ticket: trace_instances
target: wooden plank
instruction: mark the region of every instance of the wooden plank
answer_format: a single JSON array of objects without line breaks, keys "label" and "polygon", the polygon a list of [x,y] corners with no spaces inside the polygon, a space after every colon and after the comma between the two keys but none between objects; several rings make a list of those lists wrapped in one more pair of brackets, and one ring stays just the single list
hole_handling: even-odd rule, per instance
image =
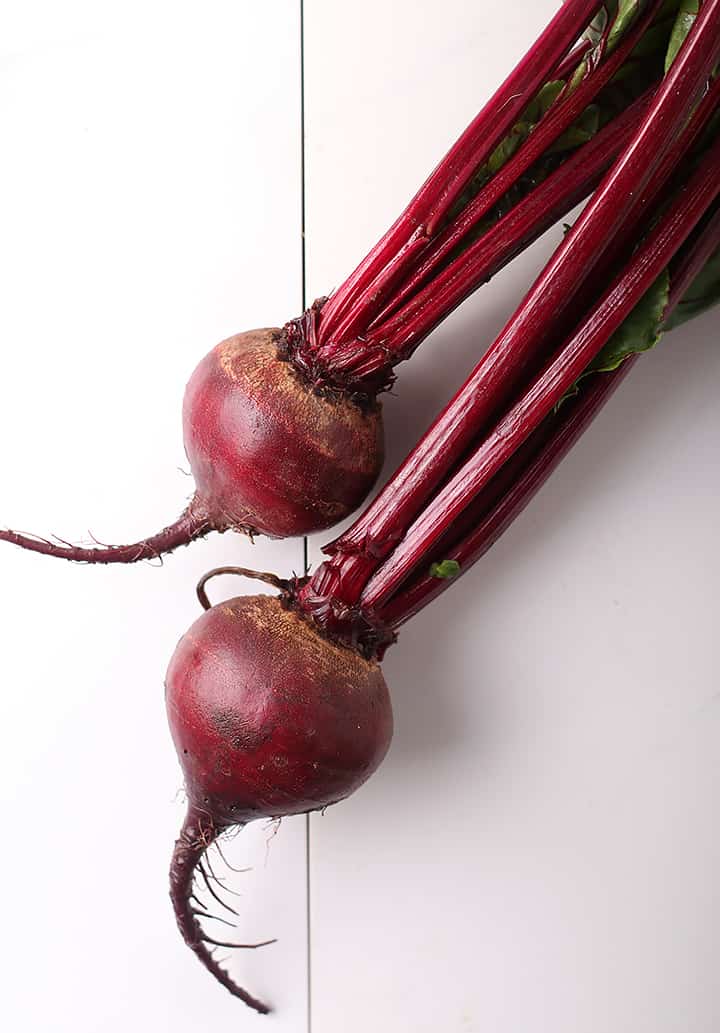
[{"label": "wooden plank", "polygon": [[[135,540],[176,518],[192,489],[182,449],[180,415],[183,387],[196,362],[219,340],[238,330],[283,320],[301,308],[299,10],[295,0],[265,4],[134,2],[116,8],[73,0],[61,5],[38,1],[3,8],[0,38],[0,266],[3,367],[0,395],[3,482],[0,521],[70,539]],[[1,755],[3,921],[1,1014],[8,1029],[89,1031],[267,1028],[205,974],[176,932],[167,894],[167,866],[182,814],[181,777],[166,726],[162,686],[167,661],[180,635],[199,614],[193,585],[207,568],[232,561],[284,571],[302,566],[302,543],[256,544],[226,534],[169,557],[162,568],[85,569],[2,547],[3,688],[0,704],[4,746]],[[269,845],[270,830],[259,827],[236,838],[227,856],[256,870],[232,877],[241,913],[238,939],[279,937],[279,943],[263,951],[241,953],[231,965],[237,978],[278,1007],[272,1028],[296,1032],[306,1027],[305,819],[287,821]],[[212,586],[213,599],[247,590],[248,585],[230,579]]]},{"label": "wooden plank", "polygon": [[[608,1033],[708,1033],[718,1027],[717,806],[720,772],[717,643],[720,501],[715,482],[720,431],[717,416],[717,314],[710,314],[647,357],[542,495],[477,569],[407,627],[385,664],[396,712],[396,740],[385,766],[356,797],[311,820],[312,1033],[438,1033]],[[307,6],[308,273],[311,298],[336,285],[391,221],[441,154],[523,52],[557,5],[551,0],[495,5],[452,0],[345,5],[316,0]],[[385,404],[389,442],[388,473],[447,399],[507,317],[559,235],[557,231],[469,302],[420,351]],[[319,540],[312,543],[311,559],[320,562]]]}]

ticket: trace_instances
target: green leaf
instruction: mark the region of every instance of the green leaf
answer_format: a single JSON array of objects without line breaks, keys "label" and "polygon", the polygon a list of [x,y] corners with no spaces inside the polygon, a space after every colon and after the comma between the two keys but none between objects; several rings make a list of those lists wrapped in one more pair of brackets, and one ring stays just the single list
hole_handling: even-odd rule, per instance
[{"label": "green leaf", "polygon": [[[572,91],[599,61],[604,61],[623,41],[636,24],[639,17],[645,14],[651,0],[614,0],[606,3],[584,34],[593,43],[593,50],[575,71],[570,84]],[[640,74],[643,79],[647,78],[649,59],[657,57],[660,63],[664,60],[671,28],[682,0],[665,0],[649,25],[642,33],[627,61],[615,73],[611,82],[615,84],[632,80]],[[655,81],[654,71],[646,86]],[[606,37],[606,46],[601,45]],[[638,92],[644,92],[644,85]]]},{"label": "green leaf", "polygon": [[617,368],[631,355],[650,350],[658,343],[664,328],[664,320],[669,298],[670,281],[668,272],[664,271],[642,298],[637,305],[559,403],[558,407],[568,398],[577,394],[579,383],[586,377],[594,373],[611,371]]},{"label": "green leaf", "polygon": [[[646,59],[655,55],[664,54],[667,48],[670,29],[671,19],[675,12],[663,19],[658,15],[658,21],[646,30],[633,50],[631,56],[630,66],[639,59]],[[629,67],[627,63],[621,66],[620,72]],[[675,7],[678,1],[676,0]]]},{"label": "green leaf", "polygon": [[708,261],[685,294],[673,314],[667,322],[666,329],[671,330],[676,328],[720,302],[720,247]]},{"label": "green leaf", "polygon": [[579,118],[562,134],[557,139],[548,150],[549,154],[573,149],[579,147],[588,142],[595,136],[600,127],[600,110],[596,104],[590,104]]},{"label": "green leaf", "polygon": [[620,43],[627,32],[635,23],[637,17],[643,13],[650,0],[608,0],[591,24],[585,34],[591,41],[596,48],[604,37],[609,18],[611,25],[607,40],[607,47],[605,53],[610,54]]},{"label": "green leaf", "polygon": [[599,11],[584,33],[585,38],[589,39],[593,46],[597,46],[602,39],[609,15],[613,17],[617,10],[617,0],[611,0]]},{"label": "green leaf", "polygon": [[662,334],[664,320],[669,298],[669,275],[666,270],[658,278],[589,366],[585,375],[591,372],[607,372],[616,369],[629,355],[650,350],[657,344]]},{"label": "green leaf", "polygon": [[460,572],[461,568],[459,563],[454,560],[446,560],[432,564],[429,572],[431,577],[443,580],[447,579],[451,579],[457,576]]},{"label": "green leaf", "polygon": [[487,162],[487,169],[491,175],[495,175],[510,159],[529,136],[537,124],[556,100],[566,84],[561,80],[554,80],[546,83],[525,109],[521,118],[513,127],[509,134],[503,139],[493,152]]},{"label": "green leaf", "polygon": [[665,64],[665,73],[667,74],[693,26],[699,11],[699,0],[681,0],[679,9],[672,32],[667,52]]},{"label": "green leaf", "polygon": [[[555,102],[562,91],[565,85],[562,80],[552,80],[544,84],[532,104],[533,111],[536,116],[532,121],[538,121],[549,109]],[[528,113],[526,112],[525,119],[530,120]]]},{"label": "green leaf", "polygon": [[496,174],[512,157],[518,149],[520,145],[527,137],[533,126],[521,122],[516,124],[510,132],[498,145],[487,160],[487,168],[492,175]]},{"label": "green leaf", "polygon": [[647,4],[647,0],[620,0],[617,14],[608,37],[607,53],[611,53],[622,40],[623,36],[632,26],[640,13]]},{"label": "green leaf", "polygon": [[663,4],[662,4],[657,16],[660,21],[676,15],[683,0],[664,0]]},{"label": "green leaf", "polygon": [[[656,83],[665,55],[670,34],[681,0],[665,0],[660,11],[634,52],[618,72],[614,79],[559,138],[548,145],[544,153],[508,191],[455,251],[459,254],[557,168],[565,155],[589,142],[599,130],[652,84]],[[567,83],[557,80],[546,82],[528,103],[517,122],[484,163],[475,172],[449,213],[449,219],[454,219],[517,152],[561,95],[566,96],[607,56],[607,51],[597,47],[580,62]],[[619,41],[627,32],[638,12],[644,11],[651,0],[608,0],[587,33],[596,45],[601,41],[609,18],[613,38]],[[643,57],[639,52],[644,44]]]}]

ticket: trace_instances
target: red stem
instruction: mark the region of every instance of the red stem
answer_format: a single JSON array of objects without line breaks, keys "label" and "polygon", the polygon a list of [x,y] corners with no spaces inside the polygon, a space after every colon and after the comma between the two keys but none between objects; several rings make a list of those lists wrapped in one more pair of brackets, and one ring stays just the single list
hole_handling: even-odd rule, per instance
[{"label": "red stem", "polygon": [[363,295],[378,273],[394,260],[412,238],[432,233],[435,226],[452,206],[477,168],[487,159],[556,66],[602,6],[602,0],[567,0],[530,50],[461,136],[420,189],[406,209],[356,269],[326,303],[319,331],[319,343],[324,344],[333,336],[339,321],[356,298]]},{"label": "red stem", "polygon": [[[435,241],[430,252],[418,269],[413,272],[411,276],[376,317],[370,327],[370,331],[384,323],[391,316],[400,310],[405,302],[413,296],[421,285],[425,283],[428,277],[439,263],[440,252],[445,253],[443,242],[456,228],[457,223],[452,223]],[[557,79],[565,79],[574,69],[593,47],[590,40],[585,39],[585,46],[578,46],[564,61],[554,74]],[[461,214],[460,218],[464,219],[468,213],[466,208]]]},{"label": "red stem", "polygon": [[[356,559],[367,575],[392,548],[437,485],[519,385],[524,371],[542,352],[580,288],[623,228],[627,235],[631,213],[640,211],[646,199],[643,193],[673,145],[720,55],[720,0],[707,0],[684,46],[656,96],[641,129],[594,196],[516,312],[459,392],[364,514],[327,551],[363,552]],[[360,576],[351,583],[363,584]]]},{"label": "red stem", "polygon": [[582,61],[593,48],[593,42],[588,38],[584,36],[566,55],[553,70],[551,74],[551,78],[556,81],[568,79],[576,70]]},{"label": "red stem", "polygon": [[577,119],[625,62],[655,17],[664,0],[654,0],[611,57],[590,72],[574,90],[553,105],[538,124],[522,147],[501,168],[435,241],[431,241],[430,228],[424,236],[414,237],[412,243],[398,255],[397,260],[388,264],[376,279],[335,324],[331,340],[318,350],[318,361],[335,371],[334,353],[344,341],[362,358],[363,349],[354,338],[370,325],[382,306],[388,291],[406,268],[411,254],[417,261],[417,255],[433,243],[433,254],[424,265],[423,280],[443,263],[518,180]]},{"label": "red stem", "polygon": [[[443,551],[441,559],[455,560],[460,566],[459,577],[486,553],[535,496],[633,367],[640,356],[632,355],[615,371],[595,375],[576,397],[569,399],[546,423],[527,443],[531,450],[530,459],[520,450],[477,499],[461,522],[468,531],[458,529],[455,544]],[[671,315],[706,263],[720,246],[720,208],[694,242],[683,251],[673,270],[666,320]],[[379,611],[380,620],[395,630],[446,590],[453,581],[436,578],[426,573],[400,591]]]},{"label": "red stem", "polygon": [[692,246],[679,256],[672,273],[671,287],[667,318],[673,313],[705,265],[720,246],[720,206],[702,231]]},{"label": "red stem", "polygon": [[576,399],[570,399],[561,409],[553,432],[528,461],[520,451],[499,474],[490,501],[483,494],[481,511],[474,520],[468,513],[468,524],[472,523],[472,531],[457,544],[443,552],[442,558],[456,561],[461,569],[455,579],[445,580],[426,574],[394,596],[380,611],[381,619],[395,630],[439,595],[483,556],[527,506],[629,372],[637,357],[632,356],[612,373],[598,374]]},{"label": "red stem", "polygon": [[409,358],[433,329],[482,284],[488,280],[578,204],[596,187],[613,162],[630,142],[647,110],[651,94],[647,94],[634,103],[569,158],[553,173],[422,289],[417,290],[424,277],[421,268],[403,291],[403,295],[415,294],[395,315],[366,335],[361,346],[352,345],[357,356],[353,365],[353,375],[364,380],[383,376],[387,369]]},{"label": "red stem", "polygon": [[[367,347],[379,339],[387,363],[388,351],[397,355],[396,362],[409,357],[427,335],[477,287],[487,275],[494,275],[498,268],[491,266],[488,274],[483,267],[484,256],[501,234],[499,227],[503,226],[509,237],[513,231],[513,222],[525,224],[525,216],[535,207],[540,210],[543,203],[548,204],[554,190],[559,209],[565,182],[570,190],[573,170],[580,179],[585,156],[588,163],[594,160],[592,145],[614,127],[618,132],[618,150],[628,143],[638,119],[637,110],[648,106],[645,98],[631,106],[616,122],[612,123],[539,187],[484,236],[461,255],[394,317],[376,331],[367,335]],[[642,218],[643,211],[656,197],[675,169],[683,154],[689,151],[713,114],[720,100],[720,80],[715,80],[684,132],[678,134],[653,178],[650,188],[637,206],[631,223],[625,224],[623,236]],[[518,252],[519,247],[508,256],[508,261]],[[477,276],[472,267],[478,262]],[[562,216],[560,212],[548,225]],[[543,189],[548,183],[547,198]],[[524,246],[531,241],[527,237]]]},{"label": "red stem", "polygon": [[360,604],[376,611],[470,503],[559,402],[649,289],[693,231],[720,192],[720,178],[717,173],[720,156],[719,139],[704,158],[700,166],[680,191],[671,206],[634,255],[628,269],[619,276],[582,325],[480,446],[425,508],[386,563],[372,576],[361,595]]}]

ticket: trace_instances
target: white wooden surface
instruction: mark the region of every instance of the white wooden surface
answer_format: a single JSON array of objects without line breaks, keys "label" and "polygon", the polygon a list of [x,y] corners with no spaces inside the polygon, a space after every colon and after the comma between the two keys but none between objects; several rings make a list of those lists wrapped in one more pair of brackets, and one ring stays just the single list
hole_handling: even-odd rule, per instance
[{"label": "white wooden surface", "polygon": [[[438,1033],[715,1033],[720,1028],[717,806],[720,789],[720,703],[717,587],[720,573],[717,392],[720,375],[716,313],[670,339],[644,362],[542,495],[479,566],[405,630],[384,665],[396,711],[396,741],[382,770],[358,796],[310,822],[313,1033]],[[533,38],[556,6],[553,0],[493,4],[454,0],[367,0],[351,18],[346,5],[311,0],[306,6],[307,234],[310,295],[327,290],[382,231],[416,185]],[[455,315],[400,374],[396,395],[386,402],[391,469],[500,327],[559,234],[555,232]]]},{"label": "white wooden surface", "polygon": [[[476,570],[407,628],[385,664],[396,708],[397,738],[383,769],[354,799],[310,821],[308,910],[306,820],[285,821],[274,840],[260,828],[235,840],[231,856],[255,867],[242,881],[243,936],[278,935],[277,946],[237,960],[234,972],[278,1008],[271,1020],[256,1018],[213,985],[177,938],[166,894],[166,866],[182,810],[179,773],[165,724],[161,682],[172,645],[197,612],[192,585],[205,568],[235,559],[288,572],[302,566],[302,546],[217,537],[168,559],[163,568],[87,569],[2,550],[3,690],[0,694],[3,918],[1,1018],[12,1031],[259,1029],[321,1033],[472,1033],[716,1033],[720,1020],[716,813],[719,783],[717,471],[717,315],[710,315],[648,356],[538,500]],[[3,463],[0,522],[81,539],[127,540],[173,519],[188,492],[178,423],[182,386],[203,351],[235,329],[283,321],[301,306],[300,3],[97,3],[0,2],[0,339],[3,345],[0,416]],[[305,0],[306,203],[308,299],[336,284],[378,235],[553,11],[553,0],[497,5],[475,0],[369,0],[361,6]],[[390,470],[489,343],[556,239],[552,234],[449,320],[404,371],[386,407]],[[228,581],[215,586],[216,599],[239,588]]]},{"label": "white wooden surface", "polygon": [[[200,357],[222,338],[242,328],[268,324],[298,311],[301,303],[300,192],[300,28],[297,2],[245,5],[231,1],[108,3],[2,3],[0,21],[0,338],[3,350],[0,415],[3,467],[0,520],[23,529],[52,531],[69,539],[133,540],[175,519],[191,489],[181,440],[180,413],[184,383]],[[254,864],[254,875],[237,876],[245,938],[279,937],[278,945],[238,957],[233,972],[278,1008],[270,1026],[215,985],[178,937],[167,894],[167,867],[182,814],[181,777],[166,725],[162,679],[177,638],[199,613],[193,584],[212,565],[248,559],[249,546],[239,537],[216,537],[169,558],[163,567],[85,568],[3,549],[0,791],[3,833],[0,1025],[16,1033],[111,1033],[270,1028],[294,1033],[305,1027],[307,979],[304,818],[285,822],[266,851],[267,830],[259,827],[233,842],[234,863]],[[261,544],[252,552],[256,566],[302,567],[302,543]],[[236,581],[212,586],[217,597],[246,588]]]}]

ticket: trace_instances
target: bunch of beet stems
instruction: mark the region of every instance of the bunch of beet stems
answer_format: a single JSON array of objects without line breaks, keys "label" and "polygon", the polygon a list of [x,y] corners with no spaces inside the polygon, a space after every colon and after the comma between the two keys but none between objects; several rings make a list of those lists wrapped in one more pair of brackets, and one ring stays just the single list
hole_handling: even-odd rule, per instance
[{"label": "bunch of beet stems", "polygon": [[[300,605],[331,633],[361,640],[366,628],[369,638],[403,622],[417,607],[417,594],[438,592],[416,586],[400,590],[415,571],[425,573],[432,550],[462,521],[470,506],[553,413],[603,348],[678,253],[720,194],[720,140],[713,139],[694,163],[688,157],[719,108],[720,80],[711,78],[720,57],[720,0],[706,0],[685,42],[647,110],[638,129],[507,324],[468,379],[366,511],[325,550],[330,556],[300,592]],[[582,397],[580,412],[594,412],[618,377]],[[574,407],[559,420],[558,441],[567,437],[564,420],[577,420]],[[594,284],[610,281],[600,299],[593,299]],[[475,555],[475,545],[460,544],[461,553]],[[560,449],[551,443],[548,456]]]},{"label": "bunch of beet stems", "polygon": [[[386,626],[395,630],[447,589],[453,578],[461,576],[486,553],[531,501],[629,373],[640,357],[640,352],[628,356],[613,370],[595,373],[585,385],[547,418],[474,501],[451,534],[442,538],[422,573],[399,591],[382,609],[382,620]],[[710,260],[720,252],[720,207],[716,211],[703,230],[681,256],[670,277],[670,288],[663,320],[669,322],[695,279]],[[444,567],[450,571],[450,576],[438,576]]]},{"label": "bunch of beet stems", "polygon": [[[512,191],[537,166],[599,98],[601,108],[611,109],[618,99],[612,92],[603,100],[599,95],[630,65],[638,64],[637,50],[651,29],[669,25],[668,4],[659,0],[634,4],[634,19],[611,41],[614,22],[610,17],[596,46],[585,40],[569,52],[563,52],[604,4],[567,2],[519,65],[456,143],[392,227],[345,282],[326,300],[316,304],[316,317],[296,347],[304,364],[322,379],[367,394],[390,385],[393,367],[410,357],[414,350],[464,299],[590,192],[637,128],[649,98],[647,93],[613,118],[588,144],[570,153],[560,168],[473,240],[493,211],[502,212]],[[483,184],[486,165],[509,133],[517,132],[530,96],[556,83],[560,88],[551,105],[516,152]],[[652,67],[662,48],[643,57]]]},{"label": "bunch of beet stems", "polygon": [[[186,451],[198,490],[180,519],[157,533],[131,545],[84,547],[8,530],[0,532],[0,538],[35,552],[87,563],[128,563],[159,556],[212,531],[237,530],[280,537],[323,529],[344,518],[363,501],[380,472],[383,456],[381,411],[376,397],[394,382],[394,370],[466,298],[592,192],[640,127],[662,76],[663,59],[681,0],[625,0],[615,4],[586,0],[567,0],[521,62],[457,141],[386,235],[329,299],[320,299],[304,315],[267,336],[267,353],[251,379],[264,385],[250,399],[222,344],[201,363],[189,385],[184,414]],[[287,377],[280,367],[290,368],[302,387],[296,407],[287,404]],[[240,336],[223,344],[233,346],[238,370],[249,361]],[[259,489],[270,478],[269,490]]]},{"label": "bunch of beet stems", "polygon": [[[214,897],[203,863],[209,848],[230,826],[324,807],[352,793],[380,764],[392,735],[391,707],[378,662],[399,628],[483,554],[531,499],[633,365],[635,352],[651,346],[709,269],[715,270],[720,252],[720,80],[712,77],[720,56],[720,0],[707,0],[635,132],[509,322],[467,381],[377,498],[349,530],[328,547],[329,557],[312,576],[285,582],[268,574],[254,575],[281,588],[280,601],[267,596],[240,597],[211,608],[205,593],[206,574],[197,591],[206,612],[179,643],[165,681],[168,715],[188,794],[188,811],[171,864],[171,896],[181,934],[204,965],[229,991],[260,1012],[268,1008],[237,984],[211,952],[235,944],[206,934],[199,922],[210,914],[197,904],[194,877],[199,872]],[[616,354],[607,373],[603,356],[624,331],[631,334],[639,312],[648,324],[637,343],[624,341],[628,358]],[[709,302],[720,297],[720,275],[708,291]],[[691,314],[703,306],[692,296]]]}]

